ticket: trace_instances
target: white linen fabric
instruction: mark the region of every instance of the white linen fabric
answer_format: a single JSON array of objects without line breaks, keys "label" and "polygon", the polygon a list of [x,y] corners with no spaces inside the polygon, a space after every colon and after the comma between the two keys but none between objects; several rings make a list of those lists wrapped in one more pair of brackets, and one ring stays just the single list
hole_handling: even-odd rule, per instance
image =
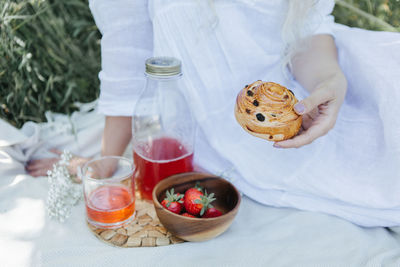
[{"label": "white linen fabric", "polygon": [[[34,151],[35,157],[47,157],[44,147],[60,147],[88,156],[93,156],[99,153],[104,116],[100,114],[86,111],[74,113],[71,118],[57,114],[48,114],[57,120],[42,124],[30,123],[20,131],[0,120],[0,214],[0,266],[14,267],[35,266],[47,267],[80,266],[222,266],[328,266],[336,267],[349,266],[373,267],[378,266],[400,266],[400,229],[370,228],[359,227],[340,218],[319,213],[301,211],[294,209],[276,208],[262,205],[244,197],[237,217],[227,232],[216,238],[209,241],[196,243],[191,242],[163,247],[123,249],[111,246],[100,241],[91,233],[86,224],[84,203],[80,202],[78,206],[73,208],[71,217],[64,223],[50,220],[46,214],[45,207],[48,184],[47,179],[30,177],[24,170],[24,165]],[[209,160],[218,161],[218,155],[211,153]],[[56,136],[54,129],[59,129]],[[25,131],[29,128],[36,131]],[[75,128],[75,132],[70,131]]]},{"label": "white linen fabric", "polygon": [[[152,46],[153,42],[152,33],[152,28],[148,13],[147,1],[136,1],[117,1],[113,2],[105,1],[90,2],[90,7],[97,25],[102,34],[101,47],[101,53],[102,69],[99,75],[101,82],[101,94],[99,100],[100,111],[109,115],[131,115],[133,110],[132,102],[140,92],[144,85],[143,72],[144,74],[144,61],[152,55]],[[123,114],[120,110],[124,110]]]},{"label": "white linen fabric", "polygon": [[[281,56],[284,46],[280,31],[287,7],[287,0],[264,1],[226,0],[215,0],[213,9],[205,5],[205,1],[172,0],[128,1],[93,0],[90,4],[94,17],[103,34],[102,47],[103,69],[100,74],[101,84],[100,111],[108,115],[130,115],[140,90],[144,58],[151,55],[165,55],[179,57],[183,62],[185,93],[201,130],[199,142],[205,142],[209,146],[198,147],[195,153],[197,161],[211,171],[234,170],[227,176],[234,177],[236,185],[249,197],[261,203],[278,207],[291,207],[336,215],[363,226],[389,226],[400,225],[400,124],[398,117],[400,96],[400,33],[375,32],[350,28],[333,23],[330,13],[334,5],[333,1],[319,1],[305,23],[314,34],[333,34],[338,48],[340,63],[349,81],[349,89],[335,126],[327,135],[300,149],[280,150],[272,147],[272,143],[253,137],[242,130],[235,120],[233,111],[237,92],[247,84],[259,79],[281,83],[293,90],[300,100],[308,94],[296,81],[285,75],[280,63]],[[211,151],[221,157],[221,165],[207,158]],[[121,86],[128,78],[133,80],[126,86]],[[219,23],[212,23],[216,17]]]}]

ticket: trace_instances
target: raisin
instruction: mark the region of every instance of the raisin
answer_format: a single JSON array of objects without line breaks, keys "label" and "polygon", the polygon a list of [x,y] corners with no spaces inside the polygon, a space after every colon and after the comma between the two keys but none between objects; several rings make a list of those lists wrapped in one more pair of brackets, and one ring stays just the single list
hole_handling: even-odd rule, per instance
[{"label": "raisin", "polygon": [[271,112],[271,116],[274,117],[276,117],[276,114],[272,114]]},{"label": "raisin", "polygon": [[269,139],[273,139],[273,136],[271,135],[270,134]]},{"label": "raisin", "polygon": [[259,106],[259,102],[256,100],[254,100],[253,103],[254,106]]},{"label": "raisin", "polygon": [[247,86],[249,85],[245,85],[245,88],[249,87]]},{"label": "raisin", "polygon": [[253,96],[254,94],[252,91],[248,90],[247,93],[248,96]]},{"label": "raisin", "polygon": [[290,97],[288,95],[284,95],[284,99],[288,99]]},{"label": "raisin", "polygon": [[247,114],[250,114],[252,112],[248,109],[245,110]]},{"label": "raisin", "polygon": [[264,115],[260,114],[262,113],[257,113],[256,116],[259,121],[264,121],[265,119]]}]

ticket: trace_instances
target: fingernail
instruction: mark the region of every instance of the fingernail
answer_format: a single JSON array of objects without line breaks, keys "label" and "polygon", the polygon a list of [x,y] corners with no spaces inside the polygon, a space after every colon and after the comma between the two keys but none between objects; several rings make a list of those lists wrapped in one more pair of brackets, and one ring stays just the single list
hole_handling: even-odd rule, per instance
[{"label": "fingernail", "polygon": [[294,110],[299,114],[303,114],[305,111],[305,107],[302,103],[298,103],[294,105]]},{"label": "fingernail", "polygon": [[282,148],[279,144],[275,143],[274,142],[273,147],[278,148]]}]

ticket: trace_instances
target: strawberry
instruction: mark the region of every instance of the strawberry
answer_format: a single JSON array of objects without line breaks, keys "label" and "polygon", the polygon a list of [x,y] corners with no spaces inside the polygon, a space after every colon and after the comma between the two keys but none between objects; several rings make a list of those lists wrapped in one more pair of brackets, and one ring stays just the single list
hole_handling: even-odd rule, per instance
[{"label": "strawberry", "polygon": [[200,212],[202,208],[202,206],[201,204],[197,204],[196,205],[195,200],[201,200],[201,196],[203,196],[203,193],[197,189],[195,188],[189,188],[185,193],[184,202],[183,204],[187,212],[194,215],[198,215]]},{"label": "strawberry", "polygon": [[196,217],[186,212],[180,215],[182,215],[183,216],[192,218],[196,218]]},{"label": "strawberry", "polygon": [[217,217],[222,215],[222,212],[215,208],[211,207],[209,208],[208,208],[202,217],[203,218],[210,218]]},{"label": "strawberry", "polygon": [[178,202],[168,202],[168,200],[163,200],[163,202],[161,203],[165,208],[174,213],[179,214],[180,214],[180,213],[182,209],[182,205]]},{"label": "strawberry", "polygon": [[204,195],[202,192],[195,188],[190,188],[185,192],[184,205],[185,208],[187,212],[195,216],[199,216],[198,215],[202,216],[209,207],[213,207],[209,204],[215,200],[214,195],[212,192],[209,196],[206,191],[205,191]]},{"label": "strawberry", "polygon": [[184,196],[178,193],[176,194],[174,194],[174,188],[172,188],[169,192],[167,189],[166,193],[166,197],[161,203],[161,205],[171,212],[178,214],[180,214],[181,211],[183,206],[183,201],[182,199]]}]

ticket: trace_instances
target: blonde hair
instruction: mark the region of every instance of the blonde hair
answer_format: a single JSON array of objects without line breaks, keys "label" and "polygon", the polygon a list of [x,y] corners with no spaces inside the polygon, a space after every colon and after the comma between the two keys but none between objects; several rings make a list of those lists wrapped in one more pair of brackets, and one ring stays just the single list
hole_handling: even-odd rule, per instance
[{"label": "blonde hair", "polygon": [[285,45],[282,54],[282,68],[284,68],[284,71],[287,75],[287,66],[290,70],[292,63],[292,59],[295,53],[307,47],[307,43],[305,41],[306,37],[310,35],[315,29],[312,29],[311,26],[306,24],[307,18],[311,15],[312,11],[316,4],[317,4],[318,0],[288,0],[288,9],[285,20],[282,26],[281,35],[283,41]]}]

